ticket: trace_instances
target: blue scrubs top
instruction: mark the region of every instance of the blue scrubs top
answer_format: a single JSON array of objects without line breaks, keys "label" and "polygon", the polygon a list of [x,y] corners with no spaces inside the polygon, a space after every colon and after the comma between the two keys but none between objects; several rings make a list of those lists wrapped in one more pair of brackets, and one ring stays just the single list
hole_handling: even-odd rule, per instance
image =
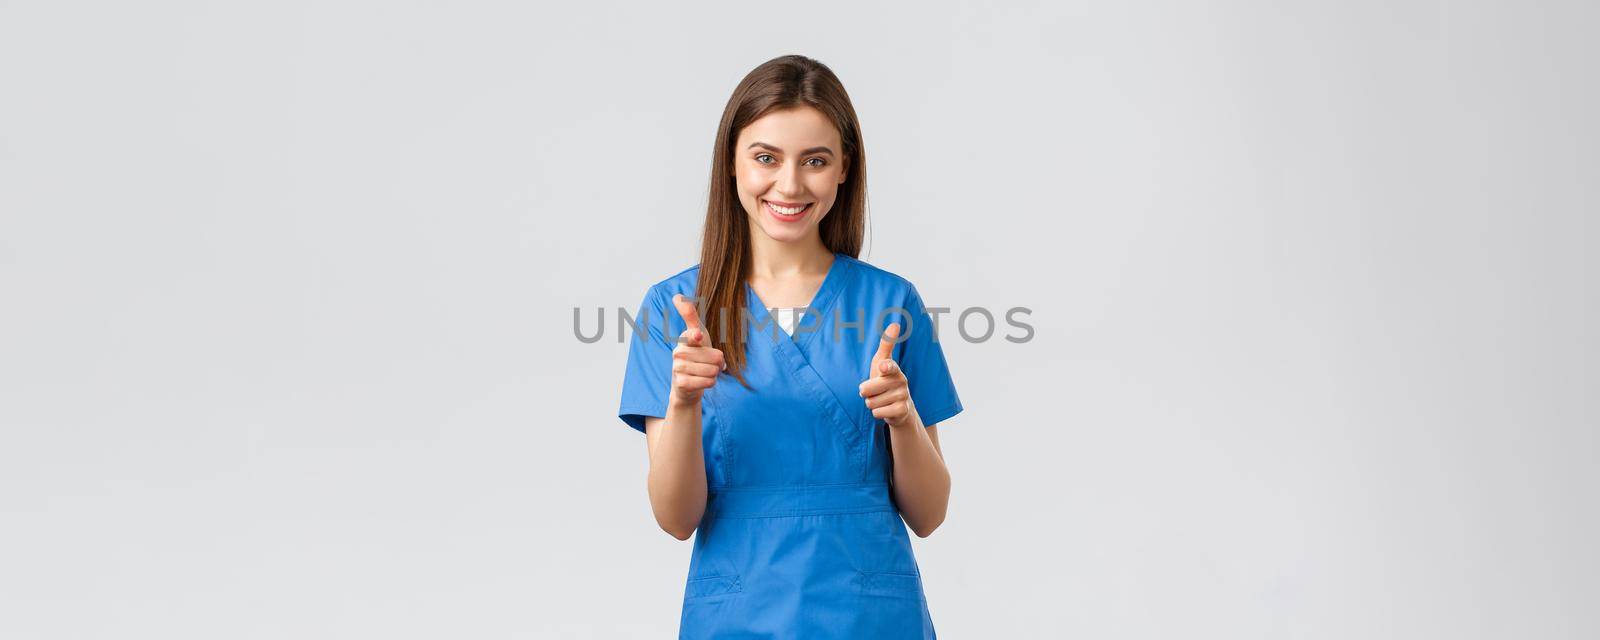
[{"label": "blue scrubs top", "polygon": [[[792,336],[782,330],[747,284],[747,389],[726,373],[702,397],[702,434],[708,486],[708,505],[695,537],[684,594],[679,638],[936,638],[905,524],[892,500],[888,424],[873,417],[858,392],[885,327],[899,321],[902,339],[891,354],[906,376],[913,402],[924,425],[935,425],[963,410],[931,320],[915,287],[904,278],[837,252],[827,275]],[[630,346],[619,411],[622,421],[642,433],[645,416],[665,416],[675,339],[687,328],[671,303],[674,293],[694,297],[699,271],[698,264],[652,286],[640,306]]]}]

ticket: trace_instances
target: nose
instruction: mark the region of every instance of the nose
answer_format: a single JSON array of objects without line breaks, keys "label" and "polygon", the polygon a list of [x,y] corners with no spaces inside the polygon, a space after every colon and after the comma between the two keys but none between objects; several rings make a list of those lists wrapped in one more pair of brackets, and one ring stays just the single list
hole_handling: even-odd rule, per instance
[{"label": "nose", "polygon": [[775,186],[777,193],[785,199],[797,199],[803,194],[804,188],[799,176],[800,166],[793,163],[779,170]]}]

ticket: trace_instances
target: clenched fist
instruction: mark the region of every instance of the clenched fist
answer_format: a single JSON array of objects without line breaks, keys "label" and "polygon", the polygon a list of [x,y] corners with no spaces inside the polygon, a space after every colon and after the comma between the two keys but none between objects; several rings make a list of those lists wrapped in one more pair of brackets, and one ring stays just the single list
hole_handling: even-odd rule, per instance
[{"label": "clenched fist", "polygon": [[726,367],[723,354],[720,350],[710,347],[696,309],[682,294],[674,294],[673,304],[687,326],[673,351],[672,392],[674,399],[689,404],[698,404],[704,391],[715,384],[719,375]]},{"label": "clenched fist", "polygon": [[878,349],[871,361],[869,369],[869,379],[859,385],[860,393],[874,417],[885,420],[892,427],[915,423],[919,420],[909,392],[908,381],[896,362],[889,357],[900,332],[900,323],[892,323],[884,332]]}]

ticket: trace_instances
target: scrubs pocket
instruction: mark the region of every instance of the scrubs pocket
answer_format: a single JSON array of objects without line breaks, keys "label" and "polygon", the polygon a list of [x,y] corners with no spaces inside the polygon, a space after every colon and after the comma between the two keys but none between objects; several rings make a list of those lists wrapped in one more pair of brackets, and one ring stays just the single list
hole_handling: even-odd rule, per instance
[{"label": "scrubs pocket", "polygon": [[921,599],[924,595],[919,575],[910,573],[886,572],[858,572],[856,582],[862,593],[866,594],[877,595],[909,597]]},{"label": "scrubs pocket", "polygon": [[688,581],[686,586],[685,599],[691,599],[742,592],[742,585],[739,576],[720,575],[695,578]]}]

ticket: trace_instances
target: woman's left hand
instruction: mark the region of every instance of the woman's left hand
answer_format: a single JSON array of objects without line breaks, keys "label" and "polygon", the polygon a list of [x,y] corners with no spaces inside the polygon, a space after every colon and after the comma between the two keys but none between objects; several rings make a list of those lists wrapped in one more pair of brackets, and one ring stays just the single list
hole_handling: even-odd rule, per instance
[{"label": "woman's left hand", "polygon": [[872,359],[869,369],[870,378],[859,385],[860,393],[874,417],[885,420],[892,427],[915,423],[919,421],[904,373],[890,356],[900,332],[900,324],[892,323],[884,332],[878,349]]}]

